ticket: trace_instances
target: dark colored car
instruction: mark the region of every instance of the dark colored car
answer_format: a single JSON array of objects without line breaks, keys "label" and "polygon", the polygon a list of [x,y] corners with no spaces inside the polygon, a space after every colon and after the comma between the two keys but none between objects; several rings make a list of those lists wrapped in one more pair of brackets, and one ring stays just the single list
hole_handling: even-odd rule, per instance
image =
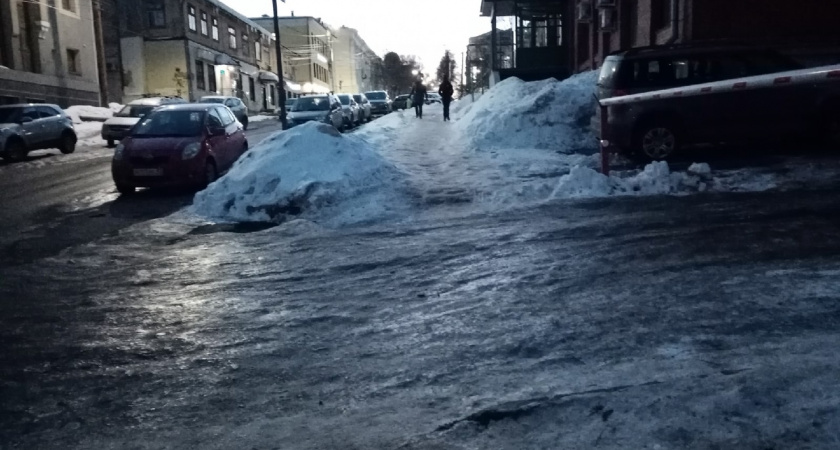
[{"label": "dark colored car", "polygon": [[40,149],[57,148],[64,154],[74,153],[77,139],[72,121],[59,106],[48,104],[19,104],[0,106],[0,157],[12,160],[23,160],[29,152]]},{"label": "dark colored car", "polygon": [[392,106],[394,110],[400,109],[404,110],[409,107],[410,99],[410,95],[403,94],[405,95],[400,95],[396,97],[393,101]]},{"label": "dark colored car", "polygon": [[112,162],[112,175],[118,191],[123,194],[133,193],[137,187],[158,187],[187,186],[202,188],[217,179],[218,175],[228,170],[249,147],[242,125],[227,107],[211,104],[185,104],[160,107],[140,120],[127,137],[116,147]]},{"label": "dark colored car", "polygon": [[239,122],[243,125],[243,129],[247,130],[249,125],[248,112],[247,106],[237,97],[221,96],[205,96],[200,99],[200,103],[221,103],[228,107],[233,113]]},{"label": "dark colored car", "polygon": [[387,92],[385,91],[372,91],[364,93],[366,97],[371,103],[371,112],[372,116],[380,116],[388,114],[392,111],[392,102]]},{"label": "dark colored car", "polygon": [[[667,159],[687,145],[702,144],[794,141],[805,142],[818,139],[840,149],[840,82],[834,78],[831,68],[783,72],[777,76],[718,81],[713,83],[690,83],[697,85],[658,92],[641,97],[607,99],[607,129],[602,131],[602,138],[626,155],[643,161]],[[700,60],[689,62],[693,74],[701,81],[709,76],[705,70],[713,67]]]}]

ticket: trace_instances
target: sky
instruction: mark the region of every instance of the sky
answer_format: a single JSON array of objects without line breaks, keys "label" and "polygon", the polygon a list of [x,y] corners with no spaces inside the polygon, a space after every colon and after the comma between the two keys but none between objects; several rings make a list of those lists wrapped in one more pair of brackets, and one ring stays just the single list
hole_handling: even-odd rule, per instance
[{"label": "sky", "polygon": [[[490,31],[490,19],[479,17],[481,0],[286,0],[285,4],[278,0],[278,9],[281,16],[291,15],[320,17],[326,23],[334,27],[346,26],[357,29],[362,38],[380,57],[390,50],[402,55],[416,55],[427,72],[436,69],[447,48],[456,55],[460,67],[461,53],[466,51],[468,38]],[[220,0],[247,17],[259,17],[265,14],[272,15],[272,0]]]}]

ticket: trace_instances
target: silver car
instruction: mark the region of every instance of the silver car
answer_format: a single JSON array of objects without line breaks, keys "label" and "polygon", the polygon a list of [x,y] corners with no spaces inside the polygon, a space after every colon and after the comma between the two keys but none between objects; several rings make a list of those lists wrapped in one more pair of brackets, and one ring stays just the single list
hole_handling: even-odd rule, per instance
[{"label": "silver car", "polygon": [[298,98],[294,106],[287,116],[287,127],[290,128],[311,121],[316,121],[330,124],[339,130],[343,128],[344,124],[344,117],[341,104],[337,97],[331,94],[321,94],[319,95],[309,95]]},{"label": "silver car", "polygon": [[358,103],[361,113],[361,122],[370,122],[372,119],[372,110],[370,102],[365,95],[360,93],[361,94],[354,94],[353,96],[354,100]]},{"label": "silver car", "polygon": [[72,120],[59,106],[51,104],[18,104],[0,106],[0,157],[15,161],[24,160],[29,152],[40,149],[57,148],[64,154],[74,153],[77,139]]},{"label": "silver car", "polygon": [[351,94],[338,94],[338,97],[342,105],[342,110],[344,114],[344,125],[346,129],[348,129],[358,125],[361,123],[361,114],[360,107]]}]

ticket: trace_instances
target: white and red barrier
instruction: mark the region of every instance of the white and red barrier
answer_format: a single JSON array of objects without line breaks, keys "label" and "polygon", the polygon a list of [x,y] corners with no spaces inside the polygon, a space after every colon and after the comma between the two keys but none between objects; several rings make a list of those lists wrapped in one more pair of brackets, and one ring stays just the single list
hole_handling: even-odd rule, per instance
[{"label": "white and red barrier", "polygon": [[[821,67],[731,79],[629,95],[615,97],[599,100],[599,104],[601,120],[601,136],[608,136],[607,108],[611,106],[666,99],[716,94],[729,92],[751,90],[798,85],[840,82],[840,64]],[[612,152],[610,140],[601,139],[602,173],[609,174],[609,156]]]}]

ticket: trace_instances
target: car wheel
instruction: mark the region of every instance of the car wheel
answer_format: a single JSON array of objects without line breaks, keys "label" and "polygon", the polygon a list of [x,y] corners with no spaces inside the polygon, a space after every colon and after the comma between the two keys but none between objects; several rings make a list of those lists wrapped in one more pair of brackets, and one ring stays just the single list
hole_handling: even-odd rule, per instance
[{"label": "car wheel", "polygon": [[243,130],[247,130],[249,125],[249,122],[246,118],[242,123],[243,127]]},{"label": "car wheel", "polygon": [[115,146],[115,141],[112,139],[108,139],[107,142],[107,148],[114,148]]},{"label": "car wheel", "polygon": [[117,191],[122,195],[130,195],[135,193],[136,191],[136,187],[134,186],[120,183],[116,183],[115,182]]},{"label": "car wheel", "polygon": [[7,143],[5,157],[12,161],[21,161],[25,159],[28,153],[25,145],[23,141],[19,139],[15,139]]},{"label": "car wheel", "polygon": [[208,159],[205,165],[204,174],[204,178],[201,188],[204,189],[215,181],[218,177],[218,172],[214,161]]},{"label": "car wheel", "polygon": [[59,150],[64,154],[70,154],[74,152],[77,140],[76,135],[70,132],[65,132],[62,136],[61,140],[61,144]]},{"label": "car wheel", "polygon": [[656,120],[647,122],[642,126],[638,128],[635,138],[634,152],[636,157],[644,162],[655,161],[662,161],[667,159],[677,152],[681,143],[678,128],[673,122],[665,120]]}]

